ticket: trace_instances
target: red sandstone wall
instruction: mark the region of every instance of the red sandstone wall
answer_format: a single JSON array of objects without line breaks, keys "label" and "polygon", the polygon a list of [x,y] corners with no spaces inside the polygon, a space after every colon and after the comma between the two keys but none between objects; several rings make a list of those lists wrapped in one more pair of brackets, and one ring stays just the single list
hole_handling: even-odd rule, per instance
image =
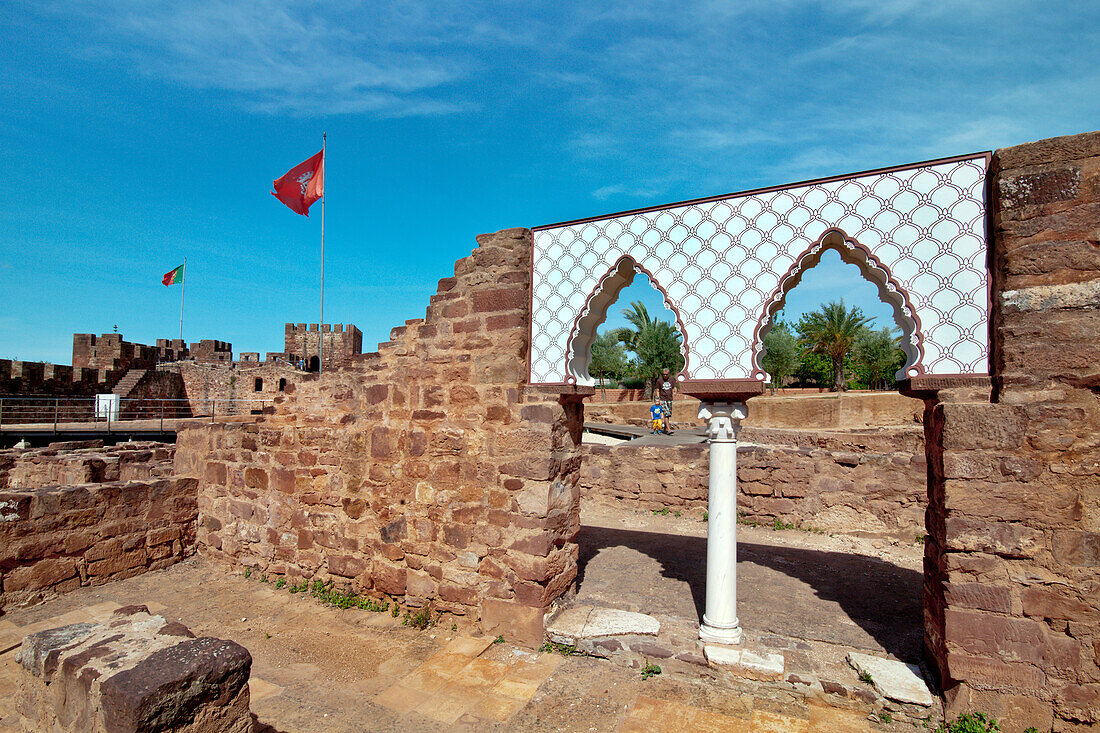
[{"label": "red sandstone wall", "polygon": [[1059,731],[1085,729],[1100,720],[1100,392],[1100,243],[1100,132],[997,150],[992,160],[994,232],[994,349],[996,357],[996,404],[949,402],[933,406],[926,421],[930,451],[930,537],[926,561],[926,627],[928,644],[943,673],[949,710],[985,710],[1007,722],[1004,731],[1018,731],[1027,726]]},{"label": "red sandstone wall", "polygon": [[353,359],[343,369],[303,379],[271,415],[252,425],[194,424],[179,432],[176,471],[200,479],[200,550],[206,555],[229,563],[259,568],[268,575],[329,578],[369,593],[403,596],[407,602],[479,615],[485,631],[532,643],[542,641],[544,610],[576,577],[581,419],[580,401],[524,387],[528,335],[530,231],[516,229],[478,237],[479,248],[455,265],[455,277],[442,280],[425,316],[397,328],[378,352]]},{"label": "red sandstone wall", "polygon": [[[891,535],[910,541],[923,534],[926,497],[924,451],[858,452],[787,446],[741,446],[738,451],[738,510],[749,520],[770,524],[777,519],[800,526],[840,532],[862,532]],[[632,508],[706,509],[709,477],[708,446],[700,444],[674,447],[586,446],[580,481],[583,502],[591,500]]]},{"label": "red sandstone wall", "polygon": [[83,585],[96,585],[168,566],[193,553],[196,514],[196,480],[173,477],[160,479],[0,491],[0,607],[31,602],[49,594],[67,591]]}]

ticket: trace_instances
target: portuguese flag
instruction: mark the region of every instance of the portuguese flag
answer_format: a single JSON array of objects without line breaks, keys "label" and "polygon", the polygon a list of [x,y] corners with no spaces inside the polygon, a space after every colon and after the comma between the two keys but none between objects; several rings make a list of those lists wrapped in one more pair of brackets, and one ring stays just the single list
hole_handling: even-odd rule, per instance
[{"label": "portuguese flag", "polygon": [[165,274],[162,279],[163,285],[167,286],[175,284],[183,283],[184,275],[184,265],[181,265]]}]

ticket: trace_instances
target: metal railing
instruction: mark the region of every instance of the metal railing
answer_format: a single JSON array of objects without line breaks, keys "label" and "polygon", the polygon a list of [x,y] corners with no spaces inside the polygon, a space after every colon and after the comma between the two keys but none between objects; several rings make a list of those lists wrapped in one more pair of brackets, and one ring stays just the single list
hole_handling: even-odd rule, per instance
[{"label": "metal railing", "polygon": [[165,420],[192,418],[211,418],[261,414],[265,409],[273,404],[272,400],[238,399],[205,399],[201,400],[148,398],[120,398],[116,400],[81,396],[0,396],[0,427],[33,424],[54,426],[80,424],[105,427],[109,431],[114,423],[132,423],[138,421],[156,421],[163,430]]}]

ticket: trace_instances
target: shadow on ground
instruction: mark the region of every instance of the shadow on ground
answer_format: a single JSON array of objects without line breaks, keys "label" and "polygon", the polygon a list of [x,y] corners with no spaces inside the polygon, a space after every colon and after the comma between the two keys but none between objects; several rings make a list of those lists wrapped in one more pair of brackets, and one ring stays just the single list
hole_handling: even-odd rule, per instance
[{"label": "shadow on ground", "polygon": [[[887,652],[903,660],[918,660],[921,655],[921,573],[870,556],[740,541],[738,547],[738,615],[745,629]],[[653,532],[583,525],[579,537],[580,548],[577,603],[700,619],[705,607],[706,538]]]}]

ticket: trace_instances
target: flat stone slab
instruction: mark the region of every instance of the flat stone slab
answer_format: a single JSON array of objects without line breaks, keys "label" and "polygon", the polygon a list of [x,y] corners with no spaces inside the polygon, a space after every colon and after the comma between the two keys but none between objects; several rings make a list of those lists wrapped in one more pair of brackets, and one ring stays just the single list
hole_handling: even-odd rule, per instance
[{"label": "flat stone slab", "polygon": [[586,640],[605,637],[631,635],[657,636],[660,630],[660,622],[653,617],[640,613],[610,609],[587,607],[578,607],[565,610],[554,619],[547,628],[548,637],[556,643],[573,644]]},{"label": "flat stone slab", "polygon": [[740,665],[741,657],[743,649],[736,647],[714,644],[705,644],[704,649],[705,655],[708,661],[714,664],[733,667]]},{"label": "flat stone slab", "polygon": [[928,707],[933,705],[934,700],[917,666],[851,651],[847,656],[848,663],[859,672],[865,672],[871,677],[874,688],[885,697],[899,702],[915,704]]},{"label": "flat stone slab", "polygon": [[708,661],[713,665],[725,667],[737,675],[758,680],[774,680],[781,679],[784,672],[785,659],[783,655],[760,650],[717,644],[705,644],[704,651]]}]

